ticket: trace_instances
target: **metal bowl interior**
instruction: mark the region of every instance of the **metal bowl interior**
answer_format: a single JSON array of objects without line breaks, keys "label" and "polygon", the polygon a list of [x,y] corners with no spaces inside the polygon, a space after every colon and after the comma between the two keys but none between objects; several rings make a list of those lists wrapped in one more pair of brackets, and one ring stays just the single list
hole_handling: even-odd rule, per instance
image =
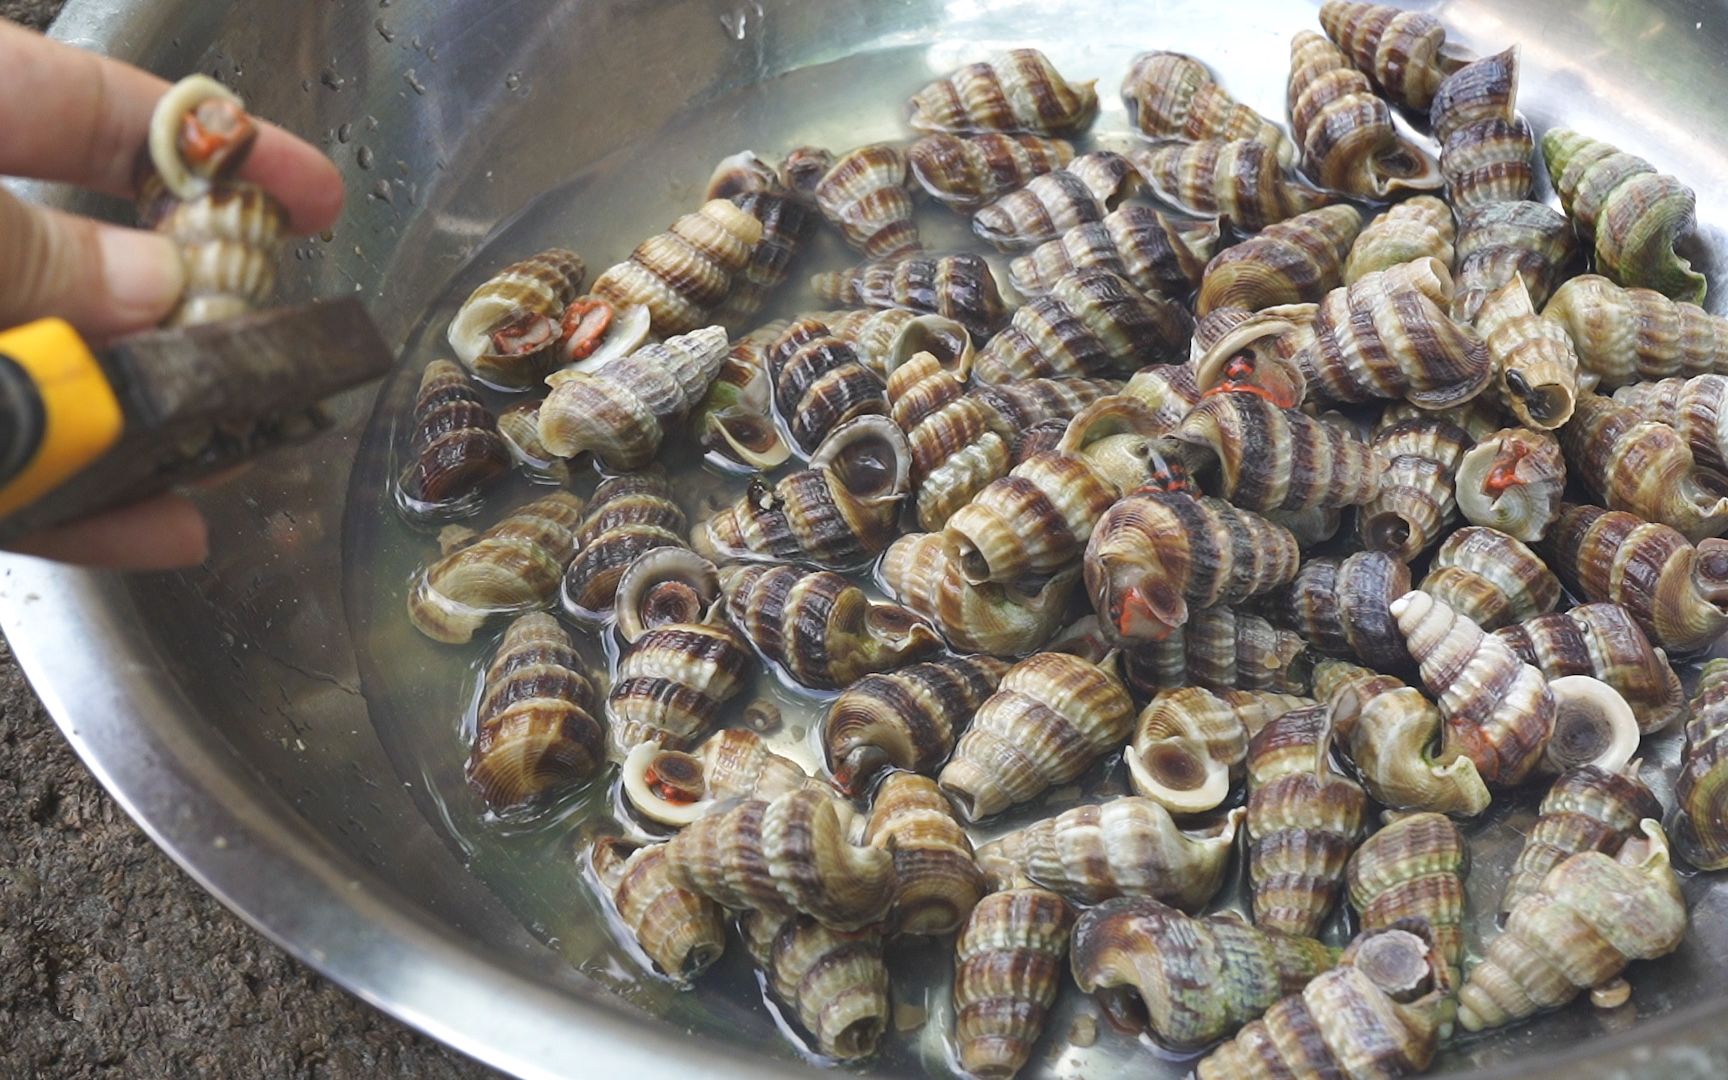
[{"label": "metal bowl interior", "polygon": [[[208,889],[299,957],[380,1007],[490,1064],[527,1076],[652,1067],[744,1076],[806,1069],[755,998],[718,1001],[633,982],[600,922],[583,914],[555,933],[468,871],[472,855],[430,794],[436,783],[367,705],[343,588],[350,476],[380,467],[360,455],[372,410],[401,407],[409,379],[342,401],[338,431],[203,497],[217,540],[212,563],[191,573],[118,579],[15,557],[0,559],[0,624],[68,739],[131,814]],[[332,237],[301,244],[283,270],[286,299],[353,292],[366,296],[388,339],[408,344],[430,305],[484,276],[470,260],[544,193],[563,190],[557,237],[602,267],[629,249],[583,238],[646,236],[694,201],[707,171],[608,173],[659,162],[650,148],[688,142],[690,160],[832,136],[834,143],[895,135],[905,90],[997,45],[1039,44],[1073,77],[1100,77],[1109,122],[1122,126],[1113,86],[1131,53],[1154,46],[1191,51],[1215,65],[1240,98],[1280,116],[1288,35],[1312,24],[1315,5],[1294,0],[1132,2],[996,0],[905,0],[893,4],[787,0],[605,0],[566,4],[310,5],[72,0],[55,33],[166,74],[210,70],[242,91],[252,108],[322,144],[346,173],[351,201]],[[1560,122],[1609,137],[1689,180],[1699,193],[1699,266],[1721,283],[1728,216],[1728,124],[1714,104],[1728,88],[1728,20],[1704,0],[1594,2],[1453,0],[1435,10],[1459,40],[1482,51],[1518,41],[1525,65],[1519,104],[1539,129]],[[1487,1075],[1717,1075],[1727,1069],[1728,888],[1693,878],[1694,929],[1676,957],[1634,970],[1638,1010],[1598,1014],[1581,1007],[1450,1051],[1442,1066]],[[1186,1070],[1108,1034],[1089,1050],[1064,1046],[1062,1012],[1027,1075],[1097,1075],[1113,1064]],[[938,1040],[877,1063],[883,1073],[946,1069]],[[119,208],[41,188],[36,194],[97,213]],[[617,196],[603,202],[566,189],[575,176]],[[785,134],[765,122],[765,102],[799,120]],[[844,81],[846,72],[891,73],[882,84]]]}]

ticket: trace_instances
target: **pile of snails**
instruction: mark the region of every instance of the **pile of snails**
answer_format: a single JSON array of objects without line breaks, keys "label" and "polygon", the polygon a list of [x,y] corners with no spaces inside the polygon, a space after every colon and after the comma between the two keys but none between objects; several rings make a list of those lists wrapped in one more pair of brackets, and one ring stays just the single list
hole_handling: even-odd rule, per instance
[{"label": "pile of snails", "polygon": [[[1139,142],[1125,151],[1076,149],[1098,114],[1098,94],[1028,47],[965,66],[911,96],[912,142],[728,157],[699,205],[593,279],[575,252],[551,248],[504,268],[467,298],[448,328],[453,357],[427,366],[404,444],[398,507],[446,543],[410,583],[411,622],[440,643],[500,640],[482,678],[467,776],[485,806],[507,816],[617,774],[625,831],[581,853],[640,964],[684,987],[740,942],[809,1052],[830,1062],[864,1059],[890,1038],[888,940],[930,936],[954,955],[951,1046],[965,1073],[1008,1078],[1029,1062],[1057,996],[1070,982],[1118,1026],[1195,1059],[1199,1077],[1396,1076],[1424,1071],[1447,1040],[1518,1023],[1586,994],[1601,1008],[1625,1002],[1641,961],[1677,950],[1688,925],[1675,867],[1728,868],[1728,661],[1710,661],[1690,696],[1674,669],[1728,632],[1728,325],[1700,307],[1706,283],[1673,248],[1693,226],[1693,191],[1653,165],[1572,130],[1534,131],[1517,111],[1518,49],[1465,57],[1433,16],[1335,0],[1291,44],[1287,128],[1236,101],[1200,59],[1157,50],[1136,57],[1121,87]],[[1480,957],[1464,953],[1472,818],[1515,796],[1541,800]],[[824,768],[811,772],[759,735],[773,706],[744,692],[762,670],[817,703]],[[758,317],[824,221],[864,259],[809,278],[822,308],[764,324]],[[745,484],[738,497],[696,505],[662,471],[668,446],[692,443]],[[1687,741],[1671,806],[1640,776],[1643,739],[1681,727]],[[989,253],[925,251],[920,204],[968,216]],[[537,499],[496,509],[486,496],[513,468],[545,486]],[[617,635],[612,671],[587,670],[573,635]],[[1247,860],[1243,911],[1214,909],[1239,853]],[[1544,167],[1562,210],[1532,199]],[[496,391],[524,396],[495,415]]]}]

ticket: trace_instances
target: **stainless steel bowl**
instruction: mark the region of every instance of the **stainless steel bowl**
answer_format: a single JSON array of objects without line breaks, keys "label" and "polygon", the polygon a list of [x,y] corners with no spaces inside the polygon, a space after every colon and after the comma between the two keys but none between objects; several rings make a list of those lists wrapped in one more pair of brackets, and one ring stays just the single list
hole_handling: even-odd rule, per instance
[{"label": "stainless steel bowl", "polygon": [[[435,783],[369,713],[344,604],[344,510],[373,396],[344,401],[338,432],[205,497],[217,551],[209,566],[183,574],[120,579],[17,557],[0,559],[0,624],[65,735],[118,800],[201,884],[298,957],[389,1013],[497,1067],[526,1076],[587,1075],[642,1068],[724,1077],[803,1071],[757,1004],[627,985],[603,927],[583,916],[556,945],[466,869],[469,855],[429,794]],[[597,0],[562,4],[381,0],[376,4],[71,0],[55,34],[167,74],[210,70],[239,88],[254,109],[323,144],[346,173],[351,201],[332,238],[302,244],[283,274],[289,299],[355,291],[367,297],[388,338],[405,343],[431,302],[475,276],[468,258],[525,205],[597,161],[674,136],[732,149],[754,138],[777,149],[756,109],[816,88],[835,138],[893,133],[899,106],[867,85],[840,87],[816,65],[842,62],[926,77],[990,46],[1036,42],[1068,73],[1100,76],[1107,103],[1128,54],[1153,45],[1191,50],[1218,65],[1240,97],[1279,114],[1288,34],[1313,22],[1314,5],[1295,0],[1226,3],[1191,0]],[[1452,0],[1436,9],[1459,40],[1482,49],[1519,41],[1526,64],[1520,104],[1540,128],[1561,120],[1649,156],[1698,187],[1701,220],[1728,223],[1728,125],[1719,104],[1728,90],[1728,11],[1701,0]],[[1486,1075],[1703,1076],[1728,1072],[1728,889],[1693,879],[1694,930],[1679,956],[1634,971],[1642,1018],[1577,1009],[1451,1052],[1445,1065]],[[646,177],[635,205],[603,209],[645,234],[694,200],[700,173]],[[1133,1045],[1111,1039],[1037,1059],[1028,1073],[1097,1075],[1117,1060],[1160,1064]],[[1705,228],[1702,265],[1722,285],[1724,235]],[[40,188],[37,196],[97,213],[114,207]],[[406,383],[386,387],[383,408],[400,405]],[[917,1059],[899,1056],[880,1067],[910,1069]],[[600,265],[624,252],[588,251]]]}]

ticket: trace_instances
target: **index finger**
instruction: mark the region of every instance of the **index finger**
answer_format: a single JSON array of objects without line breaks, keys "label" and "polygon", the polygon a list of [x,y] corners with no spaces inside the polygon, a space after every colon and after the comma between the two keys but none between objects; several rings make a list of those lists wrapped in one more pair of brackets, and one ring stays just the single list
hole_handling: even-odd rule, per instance
[{"label": "index finger", "polygon": [[[144,142],[152,109],[170,84],[133,66],[67,46],[0,20],[0,174],[67,182],[126,198],[133,197],[133,165]],[[334,223],[343,201],[342,180],[335,166],[314,147],[274,125],[260,121],[260,134],[239,175],[265,188],[288,208],[294,232],[319,232]]]}]

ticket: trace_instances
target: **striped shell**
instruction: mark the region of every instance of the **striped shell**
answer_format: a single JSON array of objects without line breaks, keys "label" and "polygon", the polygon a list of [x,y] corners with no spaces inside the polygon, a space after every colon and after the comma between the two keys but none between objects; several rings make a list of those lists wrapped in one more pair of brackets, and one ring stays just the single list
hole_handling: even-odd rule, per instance
[{"label": "striped shell", "polygon": [[1435,190],[1444,184],[1437,162],[1418,146],[1404,138],[1393,125],[1389,105],[1373,93],[1367,76],[1353,68],[1344,52],[1320,35],[1305,30],[1292,37],[1287,97],[1295,141],[1302,147],[1304,167],[1324,188],[1382,200],[1395,192]]},{"label": "striped shell", "polygon": [[1456,286],[1450,314],[1461,323],[1473,324],[1486,298],[1516,276],[1523,280],[1533,305],[1540,307],[1546,303],[1564,268],[1577,253],[1572,224],[1564,215],[1541,203],[1522,201],[1479,206],[1459,214],[1459,235],[1454,249],[1457,257]]},{"label": "striped shell", "polygon": [[522,613],[551,605],[564,571],[576,548],[575,532],[584,504],[574,495],[558,492],[520,506],[501,521],[448,553],[417,575],[407,601],[410,620],[417,629],[434,640],[451,644],[465,643],[493,617]]},{"label": "striped shell", "polygon": [[608,268],[592,284],[593,295],[620,308],[639,304],[649,309],[652,333],[663,338],[689,332],[707,324],[752,261],[753,253],[764,232],[762,221],[727,199],[711,199],[696,212],[680,217],[668,230],[639,244],[627,259]]},{"label": "striped shell", "polygon": [[1563,128],[1552,128],[1543,134],[1542,149],[1553,184],[1566,212],[1585,236],[1594,235],[1596,269],[1620,285],[1652,289],[1677,301],[1703,304],[1707,280],[1673,249],[1693,228],[1696,194],[1673,176],[1659,173],[1648,162],[1599,141]]},{"label": "striped shell", "polygon": [[1329,196],[1311,187],[1280,164],[1276,151],[1258,142],[1243,140],[1207,140],[1193,143],[1169,142],[1128,153],[1155,196],[1195,216],[1225,218],[1238,230],[1252,232],[1329,202]]},{"label": "striped shell", "polygon": [[1662,731],[1687,712],[1685,693],[1665,654],[1654,646],[1626,609],[1613,603],[1587,603],[1564,612],[1540,615],[1494,632],[1522,660],[1540,669],[1550,679],[1574,675],[1591,676],[1611,686],[1634,708],[1642,732]]},{"label": "striped shell", "polygon": [[1041,51],[1023,47],[996,54],[986,61],[967,65],[914,93],[909,105],[909,124],[918,131],[978,132],[982,131],[1019,132],[1050,136],[1075,134],[1089,126],[1098,114],[1098,100],[1093,82],[1068,83]]},{"label": "striped shell", "polygon": [[498,431],[514,464],[530,482],[557,487],[567,486],[571,478],[568,463],[550,452],[539,437],[538,414],[543,399],[520,401],[502,410],[496,420]]},{"label": "striped shell", "polygon": [[1525,897],[1539,893],[1547,874],[1564,860],[1586,850],[1614,856],[1627,841],[1641,837],[1640,824],[1644,819],[1661,819],[1662,804],[1638,776],[1638,763],[1634,762],[1620,772],[1587,765],[1561,774],[1542,800],[1535,823],[1529,829],[1501,897],[1500,910],[1503,915],[1514,909]]},{"label": "striped shell", "polygon": [[1112,151],[1102,150],[1079,155],[1062,167],[1030,180],[1025,186],[976,211],[972,220],[973,232],[1001,251],[1023,250],[1056,239],[1075,226],[1101,221],[1122,199],[1133,193],[1142,181],[1130,160]]},{"label": "striped shell", "polygon": [[[1205,489],[1242,509],[1263,512],[1275,510],[1294,511],[1365,504],[1379,492],[1382,469],[1371,446],[1341,428],[1293,409],[1283,408],[1252,392],[1212,394],[1193,408],[1171,436],[1192,449],[1187,463]],[[1216,465],[1216,477],[1199,466]]]},{"label": "striped shell", "polygon": [[947,368],[964,373],[969,371],[973,353],[973,345],[969,333],[955,321],[942,316],[900,308],[873,309],[862,308],[830,311],[808,316],[826,324],[831,332],[851,346],[864,365],[884,380],[917,353],[930,352]]},{"label": "striped shell", "polygon": [[1033,298],[1047,294],[1058,280],[1079,270],[1104,269],[1126,279],[1142,292],[1180,299],[1197,286],[1219,240],[1220,230],[1217,219],[1190,219],[1171,216],[1147,206],[1126,203],[1103,217],[1102,221],[1079,225],[1009,262],[1009,280],[1022,296]]},{"label": "striped shell", "polygon": [[1122,745],[1134,720],[1134,707],[1119,679],[1105,666],[1067,653],[1038,653],[1014,665],[1003,676],[994,694],[980,705],[939,777],[940,786],[956,801],[965,820],[979,821],[1034,798],[1049,788],[1075,780],[1094,760]]},{"label": "striped shell", "polygon": [[832,791],[823,781],[809,776],[799,764],[770,750],[759,734],[747,728],[728,728],[717,731],[692,752],[663,748],[657,741],[639,742],[622,757],[620,786],[625,799],[637,815],[660,824],[682,827],[713,811],[725,809],[739,799],[771,800],[787,792],[807,788]]},{"label": "striped shell", "polygon": [[672,622],[653,627],[627,646],[618,662],[617,675],[607,699],[612,753],[621,760],[642,743],[657,742],[663,749],[685,751],[702,742],[716,726],[721,708],[744,689],[751,666],[751,654],[743,638],[716,617],[704,621]]},{"label": "striped shell", "polygon": [[972,845],[948,801],[931,778],[910,773],[894,771],[877,786],[863,837],[865,844],[892,852],[896,870],[896,887],[887,922],[897,935],[943,936],[960,929],[987,888],[986,878],[974,859]]},{"label": "striped shell", "polygon": [[1191,608],[1235,603],[1293,580],[1299,563],[1296,540],[1289,531],[1219,499],[1143,489],[1117,502],[1099,521],[1085,552],[1084,573],[1093,607],[1110,632],[1128,641],[1159,640],[1188,620]]},{"label": "striped shell", "polygon": [[856,304],[874,308],[904,307],[953,319],[978,338],[988,337],[1007,320],[1008,311],[989,265],[977,254],[957,254],[936,257],[917,255],[890,262],[867,263],[842,271],[812,275],[811,288],[820,299],[828,303]]},{"label": "striped shell", "polygon": [[1163,806],[1147,798],[1123,796],[1097,804],[1077,806],[1006,834],[978,849],[978,863],[1001,882],[1024,876],[1079,903],[1094,904],[1119,896],[1151,897],[1187,911],[1200,910],[1216,894],[1233,859],[1234,840],[1244,811],[1231,811],[1221,824],[1195,834],[1180,830]]},{"label": "striped shell", "polygon": [[1178,361],[1185,355],[1193,323],[1179,303],[1141,292],[1124,279],[1104,269],[1078,271],[1053,283],[1050,293],[1016,310],[1010,325],[990,339],[977,356],[975,374],[979,382],[1001,384],[1039,377],[1127,375],[1149,363]]},{"label": "striped shell", "polygon": [[1217,254],[1206,267],[1196,302],[1196,313],[1202,316],[1220,307],[1235,307],[1253,311],[1277,305],[1316,301],[1342,283],[1344,262],[1361,227],[1361,214],[1354,208],[1343,204],[1318,208],[1271,225],[1258,234]]},{"label": "striped shell", "polygon": [[468,516],[482,508],[481,494],[486,485],[502,476],[510,468],[511,454],[499,432],[497,419],[482,401],[464,370],[449,360],[434,360],[424,369],[413,410],[411,438],[404,452],[408,463],[395,485],[398,508],[413,521],[432,521]]},{"label": "striped shell", "polygon": [[1466,898],[1464,881],[1470,853],[1456,825],[1441,813],[1424,812],[1392,817],[1385,826],[1364,841],[1350,859],[1346,869],[1347,894],[1362,931],[1385,930],[1417,920],[1427,927],[1435,953],[1447,964],[1445,986],[1457,987],[1462,968]]},{"label": "striped shell", "polygon": [[[764,189],[742,191],[728,196],[737,207],[758,221],[762,230],[761,237],[753,245],[747,262],[733,278],[730,291],[715,313],[715,321],[732,328],[745,323],[758,313],[789,275],[792,263],[814,230],[817,214],[807,200],[784,189],[776,179],[773,185]],[[709,198],[717,197],[711,189]]]},{"label": "striped shell", "polygon": [[1334,730],[1367,793],[1377,802],[1396,810],[1413,810],[1472,816],[1488,808],[1490,795],[1470,757],[1456,756],[1443,765],[1436,760],[1442,727],[1441,712],[1418,690],[1392,677],[1339,661],[1327,660],[1315,665],[1314,695],[1330,706]]},{"label": "striped shell", "polygon": [[775,998],[785,1004],[812,1038],[812,1049],[825,1057],[848,1062],[872,1055],[892,1020],[881,932],[873,927],[848,932],[828,928],[810,917],[750,911],[739,923],[745,945]]},{"label": "striped shell", "polygon": [[1094,994],[1115,1025],[1124,1030],[1148,1030],[1159,1046],[1177,1051],[1196,1050],[1228,1035],[1335,964],[1337,951],[1313,940],[1253,928],[1232,912],[1195,918],[1150,898],[1123,896],[1082,913],[1074,928],[1071,965],[1076,983],[1083,992]]},{"label": "striped shell", "polygon": [[812,196],[825,218],[840,230],[849,244],[872,259],[890,259],[923,249],[913,217],[913,200],[907,188],[908,162],[905,153],[892,143],[875,143],[852,150],[839,157],[813,188]]},{"label": "striped shell", "polygon": [[558,336],[560,319],[566,306],[576,297],[586,276],[586,265],[574,252],[553,248],[505,267],[468,296],[449,325],[447,336],[456,357],[484,382],[508,389],[529,389],[549,372],[554,359],[551,347]]},{"label": "striped shell", "polygon": [[933,776],[950,754],[960,731],[976,710],[996,689],[1010,662],[983,655],[947,658],[913,665],[888,673],[867,675],[843,691],[828,708],[822,726],[822,742],[828,767],[842,791],[855,796],[864,793],[883,770],[893,767]]},{"label": "striped shell", "polygon": [[619,919],[657,971],[681,987],[687,986],[721,957],[726,945],[722,908],[710,900],[674,883],[666,864],[666,845],[658,844],[637,847],[616,837],[596,841],[591,856],[594,871]]},{"label": "striped shell", "polygon": [[1674,378],[1633,384],[1616,390],[1612,397],[1615,403],[1632,409],[1640,419],[1661,421],[1670,425],[1684,437],[1698,466],[1728,476],[1728,375],[1704,374],[1687,379]]},{"label": "striped shell", "polygon": [[1518,420],[1527,427],[1550,430],[1561,427],[1571,418],[1577,397],[1578,358],[1566,333],[1552,321],[1537,316],[1524,282],[1515,276],[1485,300],[1475,323],[1498,373],[1500,394]]},{"label": "striped shell", "polygon": [[1232,777],[1241,773],[1249,739],[1275,717],[1313,703],[1311,699],[1266,691],[1227,690],[1213,691],[1193,686],[1157,692],[1136,720],[1133,737],[1124,756],[1132,786],[1138,795],[1154,800],[1174,814],[1199,814],[1217,808],[1228,796]]},{"label": "striped shell", "polygon": [[727,617],[766,658],[782,666],[799,684],[820,689],[841,689],[869,673],[895,669],[932,653],[941,645],[936,634],[910,611],[898,605],[871,601],[860,588],[837,574],[789,566],[734,566],[721,569]]},{"label": "striped shell", "polygon": [[1408,565],[1384,553],[1364,551],[1344,557],[1312,557],[1304,561],[1291,583],[1268,596],[1262,608],[1275,624],[1297,631],[1315,651],[1330,656],[1355,659],[1378,671],[1403,671],[1414,667],[1389,611],[1390,603],[1412,587]]},{"label": "striped shell", "polygon": [[886,413],[887,406],[881,377],[864,365],[857,351],[816,318],[801,318],[791,323],[768,347],[764,356],[773,388],[775,406],[796,446],[806,455],[814,451],[824,439],[849,420],[859,416]]},{"label": "striped shell", "polygon": [[963,652],[978,652],[1002,656],[1019,656],[1033,651],[1050,639],[1062,625],[1079,574],[1073,570],[1063,572],[1034,587],[997,583],[971,584],[938,533],[908,533],[892,543],[880,564],[880,576],[886,591],[937,628],[950,647]]},{"label": "striped shell", "polygon": [[1219,308],[1197,321],[1189,361],[1195,387],[1202,393],[1247,390],[1291,409],[1302,404],[1309,391],[1308,378],[1297,357],[1314,343],[1313,325],[1318,304],[1280,305],[1253,313],[1237,308]]},{"label": "striped shell", "polygon": [[1016,888],[983,897],[956,939],[953,982],[954,1037],[961,1066],[971,1075],[989,1080],[1008,1080],[1028,1061],[1061,986],[1064,959],[1075,914],[1057,894],[1038,888]]},{"label": "striped shell", "polygon": [[1306,643],[1295,632],[1277,628],[1258,616],[1221,606],[1194,610],[1188,622],[1163,640],[1137,644],[1124,652],[1125,679],[1130,687],[1143,693],[1190,685],[1214,689],[1275,690],[1294,693],[1307,690]]},{"label": "striped shell", "polygon": [[1211,71],[1199,59],[1180,53],[1158,50],[1134,56],[1121,85],[1121,95],[1136,129],[1155,140],[1174,139],[1191,142],[1212,139],[1258,141],[1276,150],[1285,165],[1295,165],[1295,149],[1275,123],[1232,98],[1216,81]]},{"label": "striped shell", "polygon": [[1332,737],[1329,705],[1315,705],[1291,711],[1269,722],[1249,742],[1246,759],[1249,873],[1254,923],[1262,929],[1306,937],[1315,937],[1340,895],[1346,861],[1364,833],[1366,795],[1359,784],[1331,770],[1328,753]]},{"label": "striped shell", "polygon": [[1023,188],[1030,180],[1067,164],[1074,156],[1074,147],[1066,141],[1036,135],[983,132],[971,135],[932,133],[914,142],[906,153],[912,174],[927,193],[957,212],[971,213],[1013,191]]},{"label": "striped shell", "polygon": [[1534,184],[1534,137],[1528,124],[1515,112],[1518,81],[1518,52],[1516,46],[1466,65],[1449,76],[1439,87],[1428,111],[1432,130],[1440,148],[1440,166],[1452,204],[1464,213],[1479,206],[1528,200]]},{"label": "striped shell", "polygon": [[1468,434],[1452,422],[1439,416],[1427,415],[1391,424],[1376,434],[1372,446],[1381,470],[1379,492],[1363,506],[1357,522],[1364,546],[1407,562],[1428,549],[1456,519],[1455,471],[1470,442]]},{"label": "striped shell", "polygon": [[725,330],[715,325],[671,338],[663,344],[649,345],[594,372],[562,371],[548,380],[552,387],[539,412],[539,433],[546,448],[560,457],[572,457],[588,450],[610,471],[639,469],[652,462],[671,425],[684,417],[706,394],[728,355],[729,344]]},{"label": "striped shell", "polygon": [[1195,369],[1192,363],[1150,365],[1135,373],[1120,390],[1124,395],[1135,398],[1152,410],[1161,423],[1173,429],[1202,398],[1202,392],[1196,380]]},{"label": "striped shell", "polygon": [[1508,787],[1524,781],[1540,763],[1556,725],[1557,704],[1541,671],[1521,661],[1505,642],[1488,635],[1467,618],[1422,591],[1412,591],[1393,603],[1392,610],[1428,689],[1437,699],[1443,717],[1442,758],[1447,761],[1460,754],[1473,760],[1483,780],[1491,786]]},{"label": "striped shell", "polygon": [[1465,60],[1456,46],[1448,46],[1444,29],[1435,17],[1386,5],[1342,0],[1329,0],[1321,6],[1320,21],[1328,37],[1344,50],[1356,68],[1371,77],[1378,88],[1394,101],[1416,110],[1426,110],[1446,77],[1463,66]]},{"label": "striped shell", "polygon": [[163,326],[194,326],[233,318],[266,304],[276,288],[276,263],[289,226],[288,213],[275,197],[252,183],[217,177],[209,189],[184,201],[170,197],[163,199],[142,223],[164,236],[176,248],[185,274],[178,304],[163,320]]},{"label": "striped shell", "polygon": [[1728,476],[1699,469],[1686,438],[1665,422],[1641,419],[1639,411],[1599,395],[1587,394],[1579,399],[1574,420],[1558,432],[1571,474],[1610,509],[1630,512],[1646,520],[1671,526],[1694,541],[1728,532]]},{"label": "striped shell", "polygon": [[775,320],[735,340],[702,401],[691,411],[690,426],[703,446],[729,461],[755,471],[777,468],[789,458],[792,452],[773,421],[772,385],[766,361],[767,349],[784,331],[787,323]]},{"label": "striped shell", "polygon": [[1537,555],[1518,540],[1491,528],[1470,526],[1454,531],[1437,551],[1419,588],[1488,632],[1554,611],[1561,598],[1560,582]]},{"label": "striped shell", "polygon": [[586,665],[571,647],[570,638],[551,615],[533,611],[511,623],[486,674],[476,718],[476,736],[466,768],[467,781],[492,811],[514,810],[564,792],[597,774],[604,762],[604,730],[595,716],[594,687],[582,672]]},{"label": "striped shell", "polygon": [[[1449,268],[1453,265],[1455,232],[1452,212],[1445,202],[1433,196],[1420,195],[1394,205],[1363,228],[1349,250],[1342,277],[1343,284],[1351,284],[1367,274],[1421,258],[1435,258]],[[1319,295],[1299,298],[1317,301]]]},{"label": "striped shell", "polygon": [[1567,330],[1576,348],[1582,373],[1595,377],[1601,387],[1611,388],[1642,380],[1711,373],[1728,374],[1728,318],[1711,314],[1694,304],[1675,301],[1649,289],[1621,287],[1598,275],[1581,275],[1561,285],[1543,310],[1543,317],[1554,320]]},{"label": "striped shell", "polygon": [[1455,498],[1459,511],[1471,524],[1495,528],[1521,541],[1534,542],[1542,538],[1559,515],[1566,479],[1566,465],[1557,439],[1549,433],[1518,427],[1503,429],[1477,442],[1459,461],[1455,477]]},{"label": "striped shell", "polygon": [[1655,820],[1640,823],[1641,837],[1624,844],[1616,858],[1593,850],[1571,856],[1554,868],[1509,914],[1504,932],[1493,940],[1460,989],[1458,1021],[1467,1032],[1502,1026],[1565,1003],[1585,989],[1603,985],[1618,976],[1632,960],[1657,958],[1676,950],[1683,939],[1687,923],[1686,904],[1671,865],[1667,840]]},{"label": "striped shell", "polygon": [[1673,824],[1676,845],[1687,862],[1702,870],[1717,870],[1728,866],[1728,814],[1722,810],[1728,780],[1728,682],[1728,660],[1718,658],[1705,661],[1690,707],[1692,713],[1687,723],[1685,748],[1675,787],[1676,812]]},{"label": "striped shell", "polygon": [[564,574],[562,594],[563,605],[574,614],[589,618],[603,618],[611,611],[621,575],[641,556],[654,549],[686,546],[684,538],[687,523],[684,513],[672,499],[670,485],[663,470],[657,464],[641,472],[608,478],[596,488],[593,501],[576,531],[578,551]]}]

